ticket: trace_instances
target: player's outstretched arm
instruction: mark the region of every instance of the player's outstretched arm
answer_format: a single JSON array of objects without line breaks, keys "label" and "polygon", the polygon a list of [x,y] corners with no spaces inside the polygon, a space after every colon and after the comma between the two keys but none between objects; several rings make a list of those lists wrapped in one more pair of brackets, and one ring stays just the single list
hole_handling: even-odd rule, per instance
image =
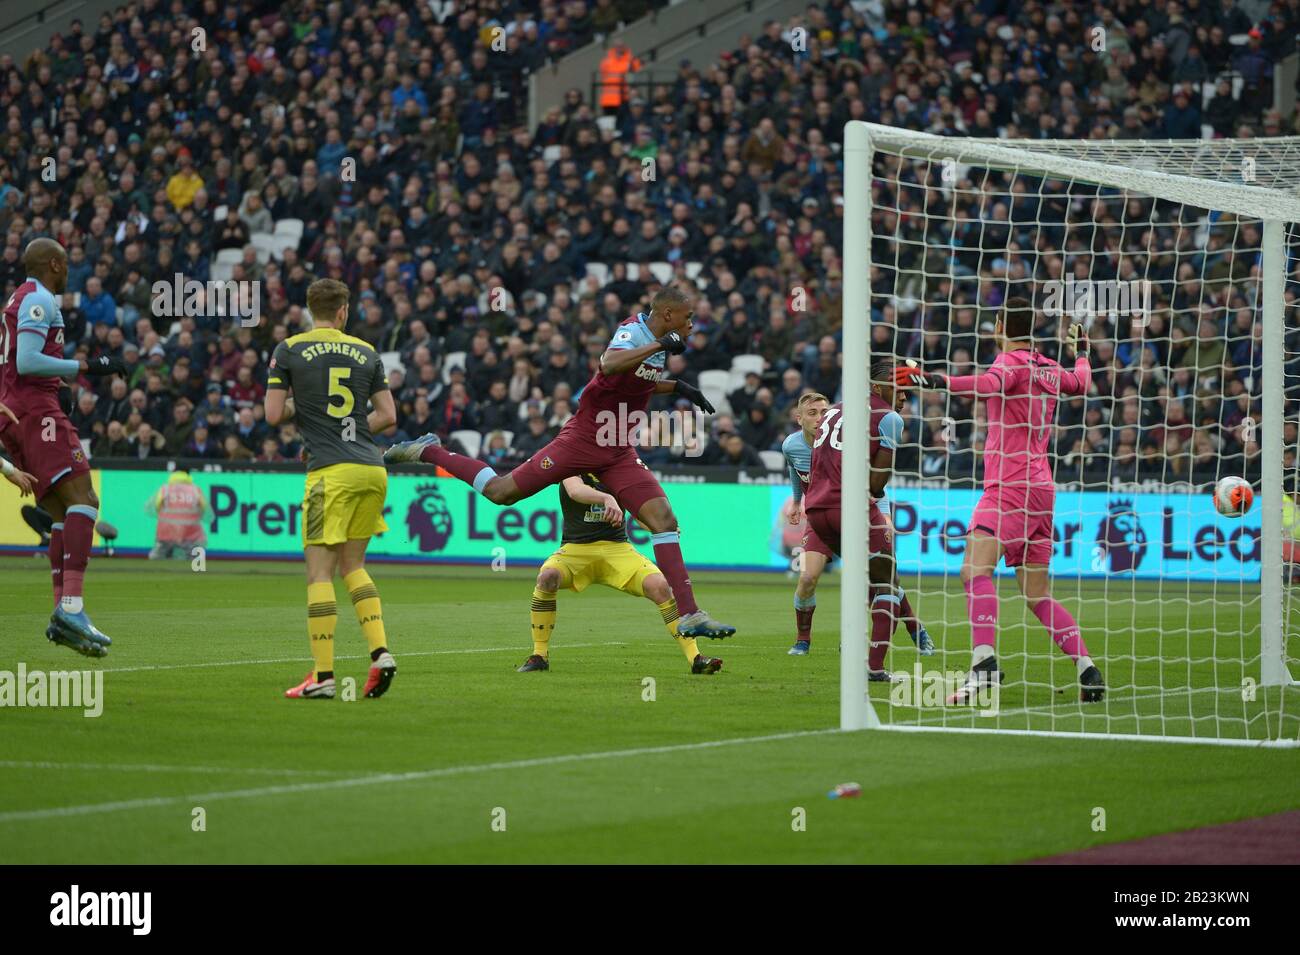
[{"label": "player's outstretched arm", "polygon": [[368,427],[372,435],[382,433],[394,427],[397,422],[395,403],[391,391],[383,390],[375,393],[371,396],[373,407],[367,418]]},{"label": "player's outstretched arm", "polygon": [[584,482],[580,477],[572,476],[562,482],[565,491],[571,499],[580,504],[604,506],[604,519],[615,526],[620,526],[623,522],[624,516],[621,504],[611,495],[591,487]]},{"label": "player's outstretched arm", "polygon": [[655,394],[675,394],[686,398],[703,412],[710,415],[715,414],[716,410],[699,389],[682,380],[671,380],[656,383]]},{"label": "player's outstretched arm", "polygon": [[82,363],[74,359],[60,359],[42,352],[46,341],[44,330],[36,328],[21,328],[18,336],[16,351],[16,365],[18,373],[25,376],[73,378],[82,370]]},{"label": "player's outstretched arm", "polygon": [[292,420],[295,415],[295,408],[293,400],[283,388],[269,388],[265,394],[264,403],[265,420],[273,427],[284,424]]},{"label": "player's outstretched arm", "polygon": [[34,476],[19,469],[6,459],[0,456],[0,475],[20,489],[20,496],[27,496],[32,494],[34,488],[38,482]]}]

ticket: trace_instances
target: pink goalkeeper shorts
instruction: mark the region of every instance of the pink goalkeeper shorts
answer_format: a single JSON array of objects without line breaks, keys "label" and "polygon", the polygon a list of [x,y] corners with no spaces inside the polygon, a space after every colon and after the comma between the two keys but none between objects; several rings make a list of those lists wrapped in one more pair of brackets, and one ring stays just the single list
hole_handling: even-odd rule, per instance
[{"label": "pink goalkeeper shorts", "polygon": [[968,530],[982,532],[997,538],[1004,550],[1004,560],[1008,567],[1050,564],[1053,550],[1053,533],[1054,487],[1010,485],[986,489],[975,508]]}]

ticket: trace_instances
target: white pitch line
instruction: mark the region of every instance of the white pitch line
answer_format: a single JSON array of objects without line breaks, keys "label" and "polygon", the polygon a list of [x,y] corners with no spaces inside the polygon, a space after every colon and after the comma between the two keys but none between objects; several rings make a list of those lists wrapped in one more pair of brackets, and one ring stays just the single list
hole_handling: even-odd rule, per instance
[{"label": "white pitch line", "polygon": [[[232,666],[301,663],[309,662],[302,657],[273,658],[162,665],[147,665],[130,667],[104,668],[98,672],[106,673],[147,672],[186,669],[211,668]],[[403,658],[436,655],[446,655],[518,651],[522,647],[516,646],[504,647],[402,652],[395,654],[399,661]],[[597,642],[590,643],[563,644],[561,648],[589,648],[611,646],[627,646],[625,642]],[[368,655],[336,655],[335,660],[348,660],[369,659]]]},{"label": "white pitch line", "polygon": [[151,764],[124,764],[76,762],[0,760],[0,768],[25,769],[40,769],[131,772],[151,773],[225,774],[272,775],[287,776],[332,777],[353,775],[343,771],[206,766],[194,766]]},{"label": "white pitch line", "polygon": [[191,806],[225,800],[246,799],[421,781],[475,774],[593,761],[665,754],[756,743],[794,739],[843,732],[837,728],[820,729],[690,743],[550,756],[391,774],[382,774],[325,781],[278,785],[246,789],[217,791],[192,795],[165,796],[0,813],[0,823],[103,814],[137,809],[173,806]]}]

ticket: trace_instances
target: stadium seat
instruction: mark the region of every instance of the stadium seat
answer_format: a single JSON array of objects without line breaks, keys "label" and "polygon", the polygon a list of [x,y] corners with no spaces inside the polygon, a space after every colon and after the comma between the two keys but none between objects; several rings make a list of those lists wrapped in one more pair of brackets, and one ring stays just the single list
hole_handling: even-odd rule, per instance
[{"label": "stadium seat", "polygon": [[721,390],[725,393],[729,383],[731,375],[728,371],[716,369],[699,372],[698,385],[702,391],[715,390]]},{"label": "stadium seat", "polygon": [[387,372],[391,372],[394,368],[405,371],[405,367],[401,360],[401,355],[399,351],[387,351],[380,354],[382,364]]},{"label": "stadium seat", "polygon": [[673,278],[673,268],[671,264],[667,262],[653,262],[649,264],[649,269],[659,283],[663,285],[669,284]]},{"label": "stadium seat", "polygon": [[219,223],[226,219],[229,210],[227,204],[220,204],[214,210],[213,217],[213,221]]},{"label": "stadium seat", "polygon": [[275,234],[271,236],[270,242],[271,254],[277,260],[283,260],[285,250],[292,249],[296,251],[300,242],[300,237],[287,234]]},{"label": "stadium seat", "polygon": [[304,224],[303,220],[294,218],[284,218],[276,221],[274,227],[274,235],[279,236],[292,236],[296,239],[300,239],[304,231]]},{"label": "stadium seat", "polygon": [[768,450],[763,450],[758,452],[760,457],[769,470],[779,472],[784,471],[786,467],[784,455],[780,451]]},{"label": "stadium seat", "polygon": [[230,280],[233,274],[233,264],[228,262],[214,262],[210,268],[209,277],[211,281],[224,282]]},{"label": "stadium seat", "polygon": [[443,383],[450,383],[450,369],[459,365],[464,370],[466,357],[466,352],[462,351],[448,353],[443,363],[442,376]]},{"label": "stadium seat", "polygon": [[609,277],[609,270],[608,266],[602,263],[591,262],[586,265],[586,275],[590,277],[594,277],[600,284],[602,288],[608,283]]},{"label": "stadium seat", "polygon": [[500,429],[502,434],[505,439],[507,447],[512,447],[515,434],[515,432],[507,429]]},{"label": "stadium seat", "polygon": [[271,259],[275,245],[274,237],[270,234],[266,233],[255,233],[250,238],[250,243],[256,251],[258,262],[264,265]]},{"label": "stadium seat", "polygon": [[617,116],[600,116],[596,118],[597,127],[603,132],[613,132],[617,135]]},{"label": "stadium seat", "polygon": [[242,250],[238,248],[228,248],[217,251],[214,261],[215,264],[225,264],[232,265],[242,261]]},{"label": "stadium seat", "polygon": [[548,166],[552,165],[560,159],[562,154],[562,147],[558,145],[550,145],[543,148],[543,159]]},{"label": "stadium seat", "polygon": [[451,439],[460,443],[469,457],[477,457],[482,446],[483,436],[476,430],[457,430],[450,433]]},{"label": "stadium seat", "polygon": [[640,277],[640,266],[636,263],[626,263],[626,270],[627,278],[632,281],[637,281]]},{"label": "stadium seat", "polygon": [[764,373],[765,361],[761,355],[753,354],[737,355],[732,359],[731,371],[733,378],[738,372],[742,382],[745,374],[751,371],[757,372],[760,376]]},{"label": "stadium seat", "polygon": [[717,414],[731,414],[732,412],[727,396],[726,388],[708,387],[701,386],[701,391],[713,406]]},{"label": "stadium seat", "polygon": [[699,262],[688,262],[684,265],[687,278],[693,281],[697,281],[703,270],[703,263]]}]

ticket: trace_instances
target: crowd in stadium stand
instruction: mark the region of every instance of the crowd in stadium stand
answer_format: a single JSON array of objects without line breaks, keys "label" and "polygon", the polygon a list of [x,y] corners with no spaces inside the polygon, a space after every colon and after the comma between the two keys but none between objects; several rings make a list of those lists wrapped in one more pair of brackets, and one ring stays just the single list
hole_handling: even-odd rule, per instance
[{"label": "crowd in stadium stand", "polygon": [[[22,63],[0,56],[0,233],[0,285],[7,295],[23,278],[20,250],[35,235],[53,234],[71,253],[67,318],[76,352],[121,354],[131,379],[81,383],[72,417],[95,459],[177,456],[218,460],[292,461],[301,449],[293,424],[273,430],[261,419],[266,363],[277,342],[308,327],[304,290],[315,277],[338,277],[353,289],[351,332],[391,358],[401,438],[432,431],[505,469],[539,449],[570,416],[614,325],[643,306],[660,281],[693,281],[700,293],[689,351],[669,360],[670,375],[709,383],[727,397],[698,459],[671,448],[645,448],[648,465],[721,464],[757,470],[790,430],[790,409],[806,388],[837,398],[841,381],[843,172],[838,147],[845,121],[860,119],[959,136],[1138,139],[1291,134],[1296,118],[1271,113],[1275,64],[1295,47],[1300,0],[1274,3],[1256,23],[1232,0],[1119,0],[1091,9],[1047,2],[826,2],[764,30],[712,63],[681,62],[671,82],[641,86],[633,73],[621,107],[604,110],[580,89],[529,129],[521,87],[528,71],[660,6],[643,0],[523,0],[478,4],[232,0],[141,0],[60,37]],[[1056,445],[1061,480],[1212,478],[1236,455],[1246,475],[1258,470],[1259,351],[1249,302],[1232,283],[1249,276],[1253,263],[1241,255],[1214,289],[1184,288],[1172,312],[1135,338],[1126,323],[1099,320],[1094,327],[1098,393],[1063,407]],[[876,343],[937,368],[992,359],[974,308],[932,308],[901,315],[882,294],[873,301]],[[938,401],[912,404],[900,470],[924,477],[975,477],[982,435],[977,417],[950,428]],[[261,281],[261,321],[253,328],[214,313],[177,319],[153,314],[151,283],[175,276]],[[1260,245],[1243,227],[1225,240],[1239,251]],[[1092,22],[1104,24],[1105,55],[1097,53]],[[505,53],[490,48],[494,29],[505,30]]]}]

